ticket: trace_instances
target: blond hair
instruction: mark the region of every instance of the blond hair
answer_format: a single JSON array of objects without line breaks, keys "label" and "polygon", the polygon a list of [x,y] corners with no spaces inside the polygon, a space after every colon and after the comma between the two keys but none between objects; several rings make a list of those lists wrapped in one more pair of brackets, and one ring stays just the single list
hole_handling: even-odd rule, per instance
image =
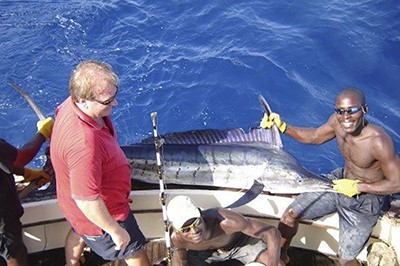
[{"label": "blond hair", "polygon": [[95,99],[98,93],[94,87],[95,81],[98,79],[104,79],[108,83],[112,85],[117,86],[118,80],[117,76],[110,65],[106,63],[93,60],[88,60],[78,64],[76,68],[72,72],[69,82],[69,90],[72,100],[76,101],[80,99],[92,100]]}]

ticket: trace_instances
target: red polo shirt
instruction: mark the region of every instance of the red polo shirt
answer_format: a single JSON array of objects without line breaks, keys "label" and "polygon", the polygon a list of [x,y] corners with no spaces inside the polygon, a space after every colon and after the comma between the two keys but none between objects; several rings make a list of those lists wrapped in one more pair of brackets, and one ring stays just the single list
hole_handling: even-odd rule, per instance
[{"label": "red polo shirt", "polygon": [[130,166],[117,141],[117,135],[109,117],[104,118],[107,126],[101,126],[79,109],[69,96],[57,109],[50,147],[52,161],[56,174],[57,199],[60,209],[77,233],[81,235],[102,235],[102,229],[89,221],[76,204],[74,200],[93,200],[99,197],[103,200],[109,212],[116,220],[121,221],[125,220],[130,210],[129,205],[129,196],[131,187]]}]

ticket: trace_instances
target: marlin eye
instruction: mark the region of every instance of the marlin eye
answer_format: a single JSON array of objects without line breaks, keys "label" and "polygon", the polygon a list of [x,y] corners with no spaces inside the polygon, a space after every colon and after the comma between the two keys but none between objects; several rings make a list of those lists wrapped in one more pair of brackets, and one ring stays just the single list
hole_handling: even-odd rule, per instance
[{"label": "marlin eye", "polygon": [[299,184],[303,183],[304,180],[303,179],[301,176],[297,175],[296,178],[296,182],[301,183]]}]

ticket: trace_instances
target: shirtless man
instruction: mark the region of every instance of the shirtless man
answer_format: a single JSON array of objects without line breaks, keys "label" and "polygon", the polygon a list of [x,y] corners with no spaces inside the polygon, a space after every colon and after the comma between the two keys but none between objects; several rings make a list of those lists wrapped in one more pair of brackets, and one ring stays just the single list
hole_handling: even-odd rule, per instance
[{"label": "shirtless man", "polygon": [[340,150],[345,160],[345,166],[332,172],[329,177],[333,180],[334,188],[338,193],[306,193],[299,195],[283,214],[278,227],[282,236],[281,243],[282,247],[281,257],[285,263],[289,261],[287,250],[293,237],[297,231],[299,221],[305,219],[316,219],[334,212],[338,212],[340,221],[339,244],[339,260],[341,265],[359,265],[356,258],[365,245],[381,213],[383,195],[391,194],[400,192],[400,159],[396,151],[392,140],[383,128],[369,123],[364,116],[368,110],[363,92],[354,88],[347,88],[338,95],[334,112],[324,124],[317,128],[302,128],[289,125],[282,121],[278,114],[273,113],[269,116],[265,115],[260,124],[264,128],[271,128],[274,124],[283,133],[303,143],[312,144],[321,144],[336,138]]},{"label": "shirtless man", "polygon": [[23,241],[22,224],[20,219],[24,211],[22,206],[16,189],[14,175],[12,174],[22,175],[25,182],[36,182],[36,186],[39,187],[50,181],[53,175],[53,173],[49,159],[43,169],[33,169],[25,167],[36,155],[40,150],[44,142],[50,138],[54,121],[51,117],[37,123],[37,132],[31,140],[19,148],[15,147],[4,140],[0,138],[0,265],[5,265],[1,262],[4,257],[6,266],[24,266],[29,265],[27,249]]},{"label": "shirtless man", "polygon": [[201,210],[195,206],[189,197],[185,196],[176,196],[169,203],[167,207],[167,212],[168,218],[172,226],[171,235],[171,239],[173,250],[172,265],[177,266],[197,266],[208,265],[214,262],[224,261],[232,259],[238,260],[245,264],[250,263],[255,261],[270,266],[283,266],[284,264],[280,260],[280,236],[279,232],[276,228],[255,219],[246,218],[239,214],[229,210],[221,208],[217,208]]}]

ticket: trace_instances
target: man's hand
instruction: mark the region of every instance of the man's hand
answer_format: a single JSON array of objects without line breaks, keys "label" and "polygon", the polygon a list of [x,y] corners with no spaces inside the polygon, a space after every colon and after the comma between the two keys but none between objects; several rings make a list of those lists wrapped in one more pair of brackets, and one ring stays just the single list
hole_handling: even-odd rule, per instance
[{"label": "man's hand", "polygon": [[131,239],[129,234],[124,228],[120,227],[116,230],[118,231],[112,234],[110,232],[110,235],[115,245],[116,245],[115,250],[120,250],[124,248],[129,244]]},{"label": "man's hand", "polygon": [[360,180],[346,179],[334,179],[333,182],[335,184],[333,188],[334,188],[334,190],[345,195],[349,197],[353,197],[355,195],[359,194],[357,183],[358,185],[359,181]]},{"label": "man's hand", "polygon": [[51,181],[51,179],[50,175],[43,170],[39,169],[24,168],[24,172],[23,177],[24,175],[24,181],[29,182],[31,182],[37,179],[38,179],[36,185],[38,188]]},{"label": "man's hand", "polygon": [[41,120],[37,122],[37,132],[41,134],[47,139],[49,139],[51,135],[53,126],[54,124],[54,120],[50,117],[49,117],[42,121],[43,120]]},{"label": "man's hand", "polygon": [[279,114],[275,113],[271,113],[269,116],[266,114],[265,113],[260,123],[260,127],[263,128],[267,128],[269,129],[275,124],[278,128],[281,133],[284,133],[286,129],[287,125],[286,123],[282,121]]}]

